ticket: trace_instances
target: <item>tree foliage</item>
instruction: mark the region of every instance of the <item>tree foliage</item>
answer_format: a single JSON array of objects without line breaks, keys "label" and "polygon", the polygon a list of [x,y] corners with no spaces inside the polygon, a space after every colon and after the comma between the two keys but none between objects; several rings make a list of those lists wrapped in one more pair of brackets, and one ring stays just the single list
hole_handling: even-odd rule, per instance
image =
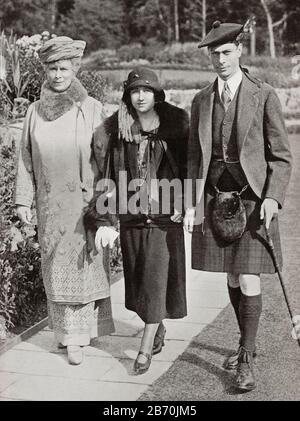
[{"label": "tree foliage", "polygon": [[[213,21],[217,19],[222,21],[245,22],[248,17],[252,15],[256,16],[257,44],[259,52],[268,51],[269,43],[267,17],[260,0],[199,0],[74,0],[0,0],[0,28],[8,31],[12,29],[19,35],[36,33],[45,30],[53,32],[82,38],[87,41],[89,51],[105,47],[114,47],[132,42],[139,42],[144,45],[148,43],[159,42],[169,43],[174,41],[176,33],[175,28],[178,28],[180,42],[196,41],[200,40],[205,32],[209,30]],[[282,0],[265,0],[272,18],[276,50],[281,53],[297,52],[299,45],[299,35],[298,24],[300,17],[300,1]],[[203,2],[206,6],[206,20],[203,20]],[[174,14],[176,6],[179,14]]]},{"label": "tree foliage", "polygon": [[119,0],[75,0],[73,6],[67,14],[61,20],[59,27],[59,33],[68,35],[72,37],[86,39],[88,50],[94,50],[98,48],[112,48],[121,45],[126,39],[125,16],[125,10],[124,3]]}]

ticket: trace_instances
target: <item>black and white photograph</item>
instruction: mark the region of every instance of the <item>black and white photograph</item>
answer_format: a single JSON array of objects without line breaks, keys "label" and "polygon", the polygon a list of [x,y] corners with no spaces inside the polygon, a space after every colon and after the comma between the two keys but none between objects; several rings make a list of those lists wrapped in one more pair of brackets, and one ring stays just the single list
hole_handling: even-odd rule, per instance
[{"label": "black and white photograph", "polygon": [[204,402],[267,402],[300,400],[300,188],[300,0],[40,0],[0,0],[0,402],[94,402],[93,415],[137,418],[143,416],[200,417]]}]

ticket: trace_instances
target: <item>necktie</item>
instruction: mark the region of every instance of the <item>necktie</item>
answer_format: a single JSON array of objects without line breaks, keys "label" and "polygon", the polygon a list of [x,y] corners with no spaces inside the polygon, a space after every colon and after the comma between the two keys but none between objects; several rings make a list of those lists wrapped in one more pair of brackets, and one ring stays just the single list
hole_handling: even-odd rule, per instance
[{"label": "necktie", "polygon": [[225,82],[224,85],[221,96],[221,100],[226,111],[227,111],[228,108],[231,102],[230,91],[230,89],[227,82]]}]

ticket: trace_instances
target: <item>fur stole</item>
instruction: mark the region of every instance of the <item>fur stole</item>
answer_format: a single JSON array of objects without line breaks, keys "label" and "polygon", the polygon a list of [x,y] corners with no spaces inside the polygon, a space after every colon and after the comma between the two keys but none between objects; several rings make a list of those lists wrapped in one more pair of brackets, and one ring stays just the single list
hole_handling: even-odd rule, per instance
[{"label": "fur stole", "polygon": [[41,93],[38,111],[40,116],[47,121],[51,121],[55,120],[60,117],[67,112],[73,107],[75,103],[82,103],[86,99],[88,95],[86,90],[77,78],[74,78],[71,83],[68,89],[62,92],[57,92],[52,89],[47,81],[44,82],[41,89]]},{"label": "fur stole", "polygon": [[[186,111],[167,102],[164,102],[156,105],[156,111],[159,117],[160,123],[158,133],[159,138],[172,143],[177,140],[186,143],[187,141],[189,129],[189,117]],[[119,111],[117,111],[105,120],[105,130],[106,134],[114,139],[115,146],[119,144],[119,125],[118,127],[119,119]]]}]

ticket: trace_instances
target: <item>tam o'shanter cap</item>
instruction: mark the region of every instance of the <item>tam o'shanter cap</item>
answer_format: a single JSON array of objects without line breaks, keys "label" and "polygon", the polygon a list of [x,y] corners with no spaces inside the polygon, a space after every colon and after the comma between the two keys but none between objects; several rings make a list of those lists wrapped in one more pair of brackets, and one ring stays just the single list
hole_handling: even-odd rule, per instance
[{"label": "tam o'shanter cap", "polygon": [[86,44],[86,42],[81,40],[74,40],[71,38],[64,36],[60,36],[51,39],[45,42],[38,52],[40,60],[44,63],[48,63],[60,60],[64,60],[74,58],[78,58],[82,57]]},{"label": "tam o'shanter cap", "polygon": [[235,23],[222,23],[219,21],[215,21],[212,26],[212,28],[205,38],[201,42],[197,48],[201,48],[206,46],[210,46],[210,47],[229,42],[233,42],[237,39],[238,35],[243,32],[244,25]]}]

